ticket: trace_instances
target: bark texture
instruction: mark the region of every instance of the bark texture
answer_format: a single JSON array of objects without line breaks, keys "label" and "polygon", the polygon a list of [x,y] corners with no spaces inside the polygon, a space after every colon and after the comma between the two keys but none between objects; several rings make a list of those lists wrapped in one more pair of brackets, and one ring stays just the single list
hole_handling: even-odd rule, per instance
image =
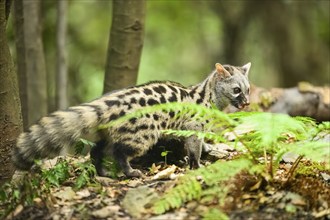
[{"label": "bark texture", "polygon": [[143,45],[145,11],[146,5],[145,0],[135,1],[137,0],[113,0],[113,16],[108,48],[108,53],[106,63],[103,94],[113,90],[129,86],[135,85],[136,83],[139,66]]},{"label": "bark texture", "polygon": [[0,133],[0,185],[5,181],[10,179],[14,171],[11,161],[11,150],[15,144],[17,136],[22,132],[22,122],[17,79],[14,66],[7,41],[6,36],[6,25],[9,12],[8,13],[9,7],[5,7],[9,4],[6,0],[0,0],[0,80]]},{"label": "bark texture", "polygon": [[56,47],[56,85],[56,105],[57,109],[64,109],[68,107],[67,88],[68,81],[67,78],[67,52],[66,47],[67,25],[67,13],[68,1],[57,1],[57,24]]},{"label": "bark texture", "polygon": [[16,48],[17,52],[17,68],[19,79],[20,94],[22,107],[24,129],[26,129],[43,115],[47,114],[47,96],[46,71],[41,32],[40,6],[41,2],[40,0],[29,1],[19,0],[14,1],[15,21]]}]

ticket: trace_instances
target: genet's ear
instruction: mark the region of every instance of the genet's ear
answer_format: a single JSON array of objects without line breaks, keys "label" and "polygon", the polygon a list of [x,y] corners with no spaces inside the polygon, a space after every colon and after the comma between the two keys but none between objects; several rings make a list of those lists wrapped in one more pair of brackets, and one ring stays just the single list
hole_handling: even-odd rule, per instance
[{"label": "genet's ear", "polygon": [[243,66],[242,67],[244,71],[244,75],[247,76],[248,76],[249,71],[251,66],[251,62],[248,63]]},{"label": "genet's ear", "polygon": [[216,63],[215,65],[216,71],[220,77],[225,78],[230,77],[231,75],[220,63]]}]

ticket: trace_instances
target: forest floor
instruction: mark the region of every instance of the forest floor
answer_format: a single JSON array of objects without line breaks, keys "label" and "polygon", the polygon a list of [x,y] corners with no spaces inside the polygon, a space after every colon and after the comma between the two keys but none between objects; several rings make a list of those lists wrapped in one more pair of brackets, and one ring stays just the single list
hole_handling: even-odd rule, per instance
[{"label": "forest floor", "polygon": [[[220,208],[231,219],[330,219],[330,171],[323,168],[318,164],[302,159],[294,175],[290,177],[289,171],[293,164],[293,159],[289,155],[281,162],[280,167],[276,170],[272,181],[267,181],[246,173],[238,173],[231,182],[233,186],[221,206],[218,201],[206,202],[193,200],[176,209],[172,209],[162,215],[156,215],[150,208],[155,200],[161,196],[166,191],[176,185],[178,178],[188,170],[180,165],[164,165],[164,157],[157,162],[154,157],[152,162],[157,164],[140,167],[146,176],[140,178],[126,179],[123,175],[117,179],[102,177],[93,177],[93,181],[83,187],[76,189],[77,176],[72,176],[58,186],[51,186],[46,194],[35,197],[30,205],[19,205],[7,215],[7,219],[118,219],[139,219],[162,220],[201,219],[204,212],[212,207]],[[238,154],[234,149],[227,148],[222,151],[223,161],[234,157]],[[88,160],[88,157],[76,159],[69,158],[69,165],[77,160]],[[208,156],[201,161],[205,164],[211,163]]]}]

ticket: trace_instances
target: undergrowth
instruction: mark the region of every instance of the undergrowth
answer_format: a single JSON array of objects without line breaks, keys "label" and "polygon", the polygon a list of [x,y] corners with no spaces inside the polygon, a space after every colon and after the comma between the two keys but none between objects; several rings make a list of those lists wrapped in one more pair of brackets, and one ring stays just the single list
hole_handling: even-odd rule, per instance
[{"label": "undergrowth", "polygon": [[[193,130],[163,130],[164,135],[175,135],[181,137],[188,137],[194,135],[203,140],[215,143],[226,143],[235,147],[243,156],[227,161],[218,161],[208,166],[188,172],[177,180],[175,187],[169,189],[150,207],[155,214],[161,214],[171,209],[179,208],[189,201],[196,200],[203,204],[212,204],[208,211],[199,215],[205,219],[213,219],[220,216],[224,219],[228,218],[221,208],[232,187],[229,183],[242,171],[250,173],[267,182],[272,182],[275,171],[278,167],[285,153],[291,152],[297,155],[297,159],[288,174],[288,180],[298,171],[303,172],[299,165],[302,158],[306,157],[316,164],[322,160],[325,168],[329,170],[329,143],[321,142],[330,132],[330,122],[318,124],[310,118],[300,117],[291,117],[287,115],[255,112],[242,112],[230,114],[226,114],[213,108],[208,108],[194,104],[182,103],[168,103],[144,108],[99,127],[101,129],[117,126],[133,118],[156,112],[161,112],[165,113],[174,112],[176,117],[189,122],[201,123],[205,129],[199,131]],[[64,160],[52,168],[38,173],[30,173],[18,184],[5,184],[0,190],[0,215],[5,216],[14,210],[17,205],[32,205],[35,198],[40,198],[47,205],[50,198],[50,187],[58,187],[66,182],[70,182],[74,189],[79,189],[89,184],[95,183],[96,170],[91,163],[82,163],[73,165]],[[82,145],[77,145],[76,151],[82,151]],[[94,146],[89,142],[82,142],[86,145]]]},{"label": "undergrowth", "polygon": [[[168,103],[144,108],[100,127],[101,129],[116,126],[134,117],[141,117],[144,115],[157,112],[161,112],[165,113],[174,112],[177,118],[203,124],[204,128],[203,131],[189,130],[167,130],[161,131],[166,135],[175,135],[181,137],[188,137],[194,135],[203,140],[207,140],[217,143],[229,143],[228,136],[234,136],[235,148],[244,154],[244,158],[240,158],[230,161],[217,162],[211,165],[190,172],[179,179],[176,186],[168,190],[153,206],[153,210],[155,214],[161,214],[171,209],[179,208],[185,203],[192,200],[197,200],[204,202],[217,200],[220,208],[230,188],[223,183],[230,181],[235,175],[244,170],[259,176],[263,179],[269,182],[273,181],[274,172],[278,167],[285,153],[290,152],[298,155],[297,159],[292,168],[288,173],[288,179],[293,176],[298,165],[302,158],[305,157],[314,161],[329,161],[329,143],[318,141],[321,133],[326,134],[330,134],[330,123],[327,122],[317,125],[313,119],[305,117],[292,117],[283,114],[279,114],[256,112],[242,112],[227,114],[213,108],[207,108],[196,104],[180,103]],[[227,216],[218,208],[213,208],[201,215],[206,219],[210,219],[215,215]],[[329,163],[325,165],[329,168]],[[263,160],[259,160],[262,156]]]},{"label": "undergrowth", "polygon": [[35,199],[39,198],[46,207],[50,204],[52,204],[51,188],[59,187],[66,182],[72,186],[74,190],[78,190],[87,185],[97,183],[94,177],[96,176],[96,171],[93,165],[89,162],[71,163],[64,159],[60,159],[56,165],[49,169],[42,169],[41,172],[22,173],[22,178],[12,183],[7,183],[0,187],[0,220],[11,212],[19,205],[27,206],[33,204]]}]

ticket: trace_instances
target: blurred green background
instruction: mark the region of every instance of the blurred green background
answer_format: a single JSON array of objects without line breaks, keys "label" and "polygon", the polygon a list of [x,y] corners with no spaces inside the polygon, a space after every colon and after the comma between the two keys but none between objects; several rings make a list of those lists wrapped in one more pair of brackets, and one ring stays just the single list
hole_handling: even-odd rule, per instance
[{"label": "blurred green background", "polygon": [[[187,85],[198,83],[212,71],[215,63],[242,65],[248,62],[252,62],[250,78],[254,84],[264,87],[286,87],[295,86],[298,81],[308,81],[317,85],[330,84],[330,66],[329,62],[330,36],[330,5],[328,0],[291,1],[287,0],[267,1],[243,1],[163,0],[147,0],[145,38],[138,79],[138,84],[153,80],[171,80]],[[69,97],[71,105],[79,103],[93,99],[101,95],[103,87],[103,78],[112,14],[112,2],[104,0],[71,0],[69,4],[68,26],[69,71]],[[43,36],[50,95],[54,94],[55,70],[56,1],[42,1]],[[8,35],[11,40],[10,44],[12,53],[15,59],[15,49],[12,22],[10,22]]]}]

